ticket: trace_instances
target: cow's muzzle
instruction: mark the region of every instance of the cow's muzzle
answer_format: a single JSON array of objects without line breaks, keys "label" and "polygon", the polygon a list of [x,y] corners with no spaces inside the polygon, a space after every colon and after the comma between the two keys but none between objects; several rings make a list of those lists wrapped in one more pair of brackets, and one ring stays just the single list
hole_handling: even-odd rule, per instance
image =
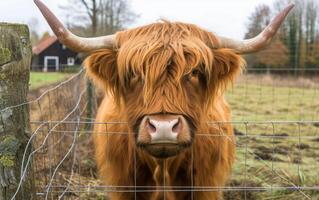
[{"label": "cow's muzzle", "polygon": [[146,151],[155,157],[160,158],[165,158],[176,155],[183,149],[191,145],[192,141],[192,135],[190,127],[187,121],[184,116],[180,115],[166,114],[159,114],[155,115],[150,115],[144,116],[139,126],[137,136],[137,144],[139,147],[143,147]]}]

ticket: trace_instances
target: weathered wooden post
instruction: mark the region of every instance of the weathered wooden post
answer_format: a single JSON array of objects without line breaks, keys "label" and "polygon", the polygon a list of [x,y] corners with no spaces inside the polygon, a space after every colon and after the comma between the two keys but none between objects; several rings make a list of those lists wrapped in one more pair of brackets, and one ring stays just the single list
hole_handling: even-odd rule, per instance
[{"label": "weathered wooden post", "polygon": [[[27,101],[28,86],[29,80],[30,67],[32,52],[29,37],[29,31],[27,25],[16,24],[0,23],[0,200],[4,200],[11,199],[18,187],[21,173],[21,162],[24,151],[30,135],[28,133],[30,129],[29,119],[28,104],[19,105]],[[28,172],[26,175],[21,188],[15,198],[18,200],[25,200],[34,199],[34,184],[31,167],[30,166]],[[31,148],[29,150],[26,158],[28,158]]]}]

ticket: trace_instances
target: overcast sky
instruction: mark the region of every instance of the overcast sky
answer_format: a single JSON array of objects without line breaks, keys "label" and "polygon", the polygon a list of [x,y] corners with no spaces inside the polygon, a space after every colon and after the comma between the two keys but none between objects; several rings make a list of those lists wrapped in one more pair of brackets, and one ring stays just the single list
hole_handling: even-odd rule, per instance
[{"label": "overcast sky", "polygon": [[[255,7],[260,4],[266,4],[271,6],[274,0],[131,0],[131,4],[133,11],[137,12],[140,16],[135,23],[130,26],[133,27],[150,23],[162,18],[174,21],[178,21],[194,23],[206,29],[214,32],[220,35],[237,38],[243,38],[246,29],[248,16],[253,12]],[[32,18],[38,18],[40,31],[49,30],[49,28],[37,9],[32,0],[0,0],[0,22],[12,22],[27,23]],[[43,0],[57,15],[63,19],[66,11],[60,9],[60,5],[65,5],[68,0]]]}]

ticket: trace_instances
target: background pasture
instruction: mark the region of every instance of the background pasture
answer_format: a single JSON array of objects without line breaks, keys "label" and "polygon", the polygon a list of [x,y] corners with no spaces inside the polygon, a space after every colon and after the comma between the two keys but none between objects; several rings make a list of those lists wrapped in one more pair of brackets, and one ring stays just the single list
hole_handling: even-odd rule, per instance
[{"label": "background pasture", "polygon": [[[224,123],[233,123],[237,139],[237,156],[235,165],[228,185],[222,188],[214,188],[207,186],[199,186],[189,189],[195,191],[205,191],[223,190],[226,199],[319,199],[318,184],[319,180],[316,175],[318,171],[319,139],[319,103],[318,99],[319,93],[318,70],[311,70],[311,73],[289,73],[287,69],[283,74],[275,70],[271,70],[266,73],[260,73],[260,70],[246,70],[233,87],[229,87],[226,98],[232,108],[233,116],[233,122],[207,122],[213,125]],[[52,89],[30,104],[31,112],[31,123],[34,136],[32,139],[34,147],[37,151],[34,155],[37,194],[39,198],[55,199],[59,197],[67,199],[105,199],[105,192],[137,192],[128,186],[105,186],[97,180],[96,169],[93,157],[93,150],[91,140],[91,125],[98,122],[86,117],[85,112],[87,106],[86,91],[84,86],[83,71],[79,73]],[[116,124],[120,125],[126,122],[104,122],[106,127],[110,124]],[[203,133],[195,137],[215,137]],[[105,132],[104,134],[128,134],[124,133]],[[96,103],[101,94],[97,90]],[[168,188],[164,187],[159,190],[165,190]],[[150,191],[155,189],[150,187]]]}]

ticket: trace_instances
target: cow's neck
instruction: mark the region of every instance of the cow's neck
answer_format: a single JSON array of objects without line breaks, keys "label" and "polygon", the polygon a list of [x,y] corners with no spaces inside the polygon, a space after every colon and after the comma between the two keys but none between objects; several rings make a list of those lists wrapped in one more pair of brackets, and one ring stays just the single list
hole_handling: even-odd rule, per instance
[{"label": "cow's neck", "polygon": [[[147,161],[147,164],[150,170],[153,175],[153,179],[155,183],[156,187],[156,191],[152,196],[151,200],[164,200],[162,199],[171,200],[177,200],[176,197],[172,191],[174,188],[170,187],[173,185],[174,186],[182,186],[182,185],[186,186],[190,186],[190,180],[185,180],[184,178],[182,182],[176,182],[176,176],[178,176],[189,177],[185,174],[181,174],[180,170],[185,171],[185,166],[181,167],[182,163],[186,164],[185,158],[190,155],[187,154],[187,153],[183,153],[178,156],[167,159],[155,159],[153,158]],[[180,180],[183,177],[179,177]],[[151,157],[146,157],[149,158]]]},{"label": "cow's neck", "polygon": [[174,200],[175,198],[172,192],[167,192],[172,189],[170,187],[172,184],[172,178],[169,171],[169,162],[166,158],[166,160],[160,159],[156,159],[156,164],[153,175],[153,178],[156,184],[157,191],[154,194],[152,200],[160,200],[165,199]]}]

